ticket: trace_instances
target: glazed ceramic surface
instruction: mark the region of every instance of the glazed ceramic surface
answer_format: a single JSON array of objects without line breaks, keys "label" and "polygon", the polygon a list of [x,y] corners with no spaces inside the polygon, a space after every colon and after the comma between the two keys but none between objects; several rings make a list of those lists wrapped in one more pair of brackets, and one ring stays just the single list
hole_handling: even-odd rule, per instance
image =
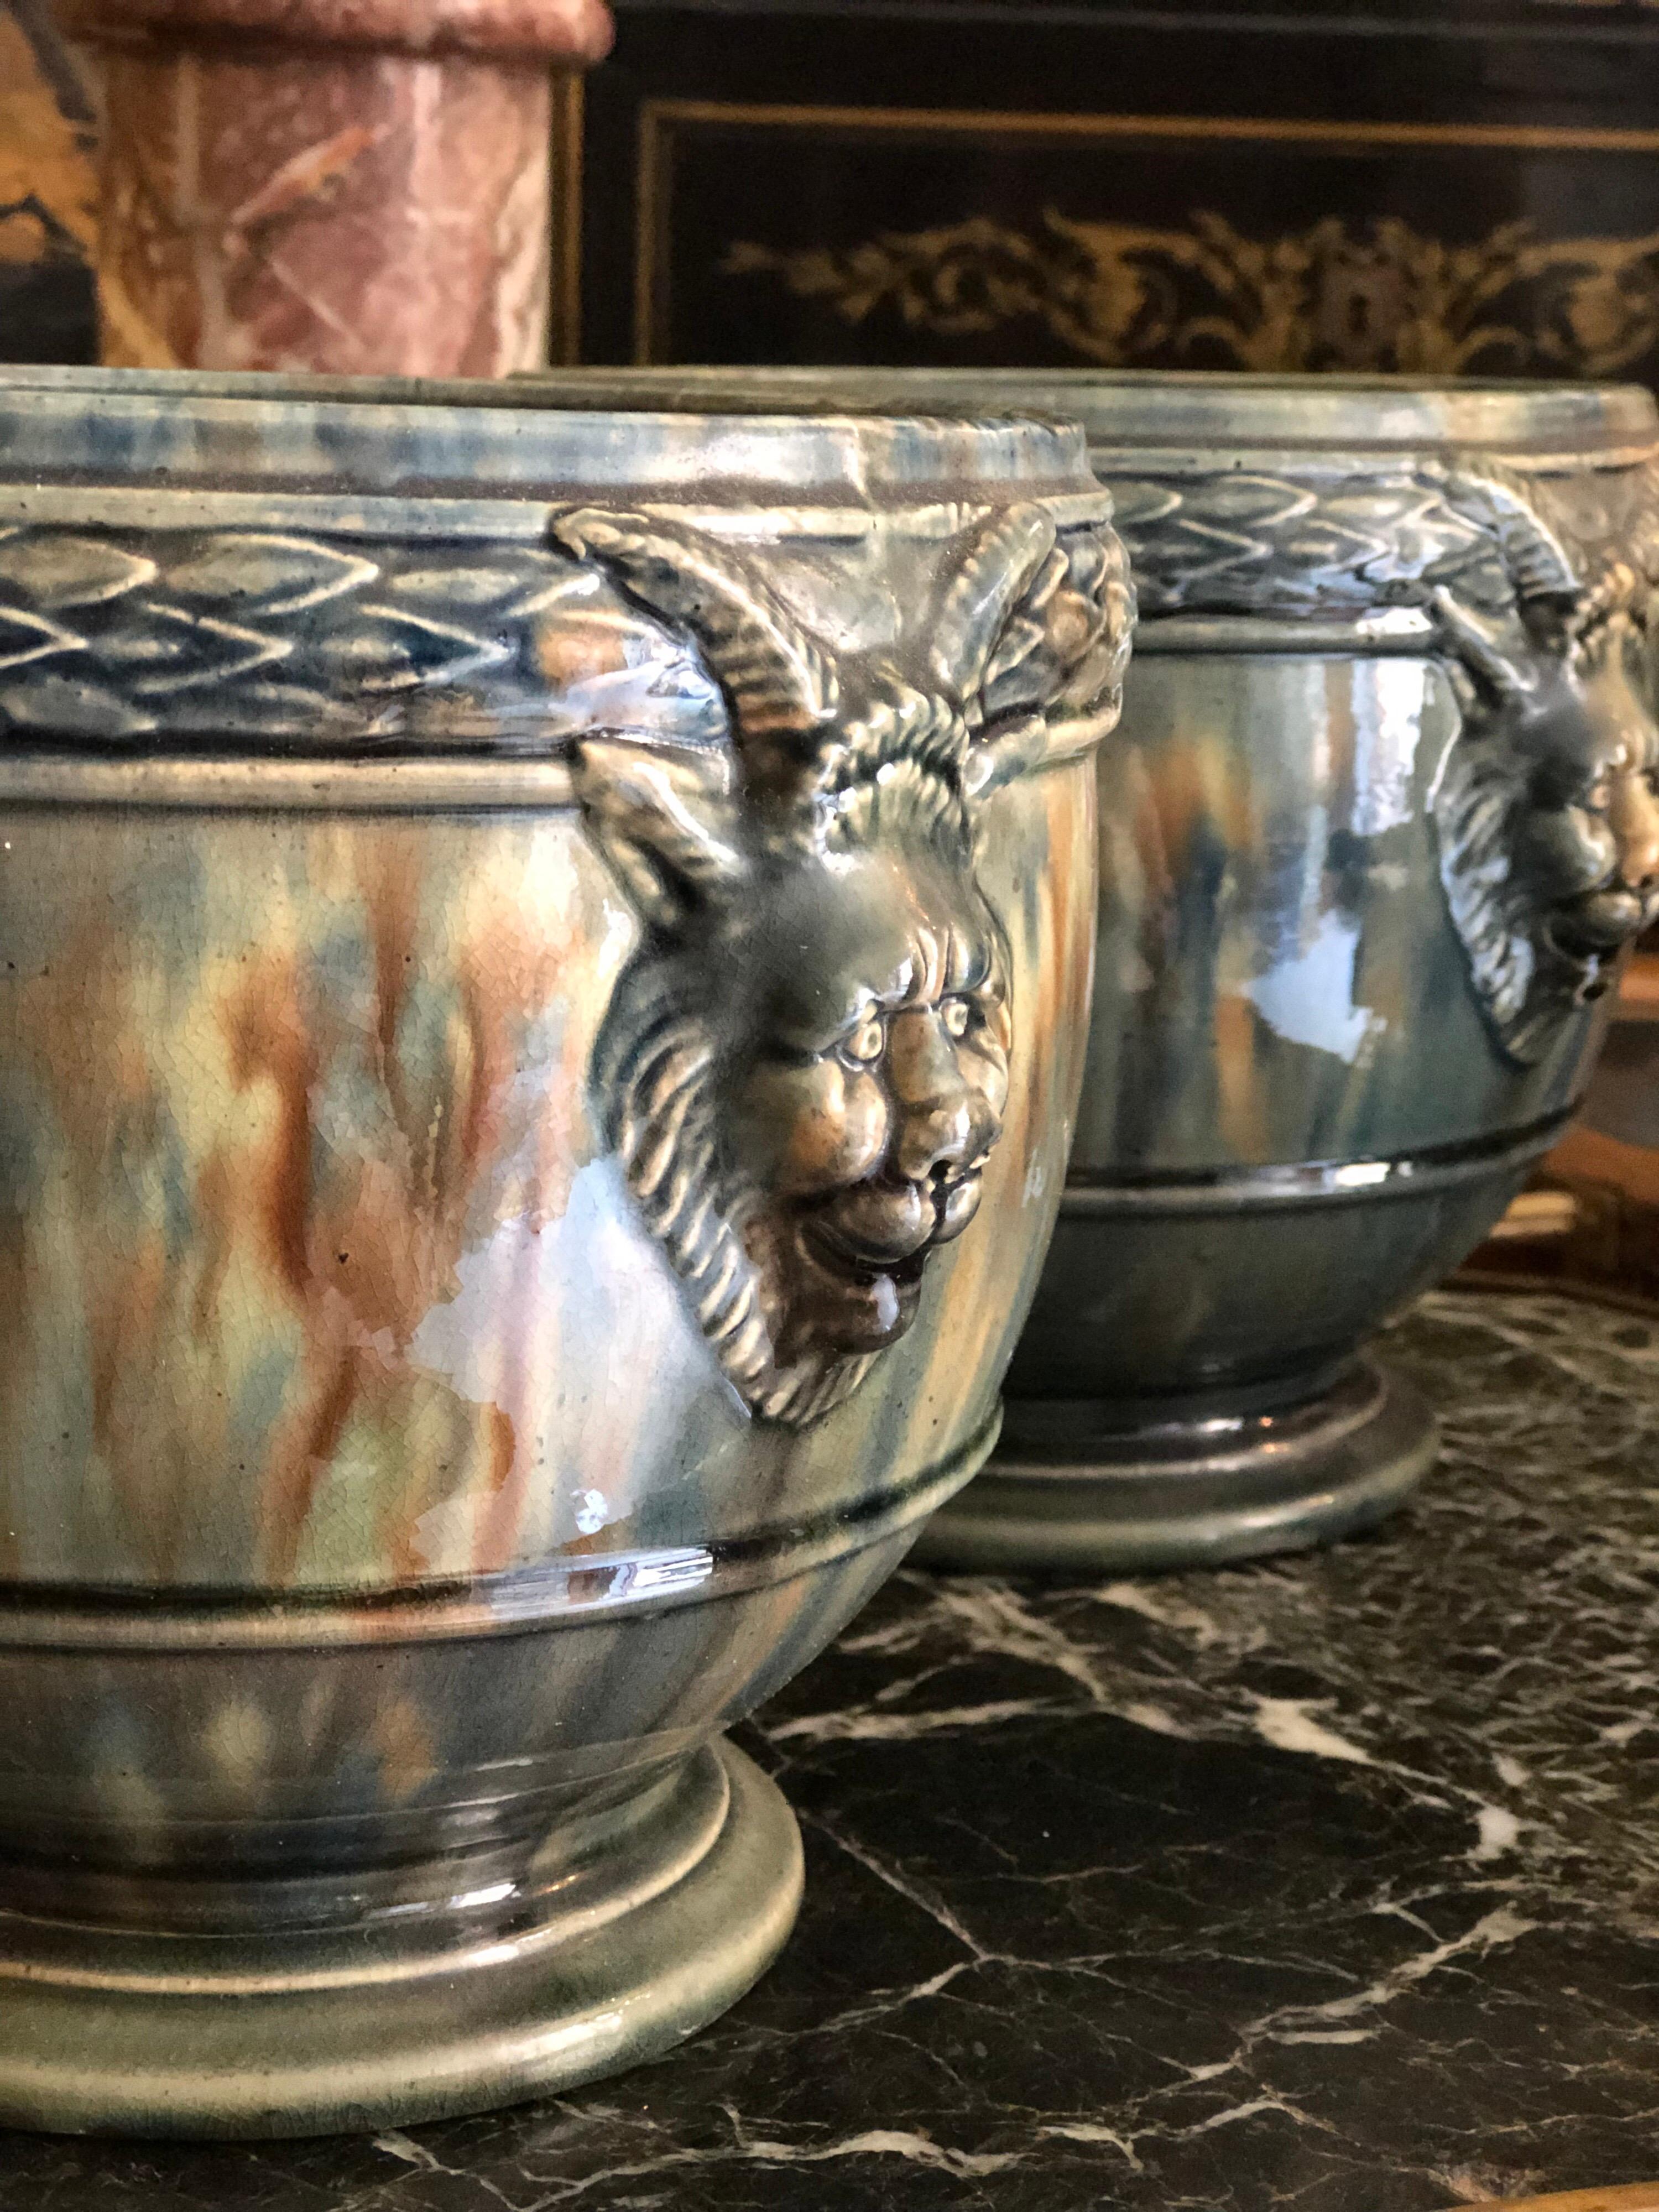
[{"label": "glazed ceramic surface", "polygon": [[1651,1911],[1659,1835],[1651,1686],[1654,1412],[1659,1337],[1654,1319],[1553,1295],[1432,1294],[1384,1340],[1438,1407],[1447,1447],[1436,1481],[1376,1540],[1220,1576],[986,1583],[900,1571],[845,1638],[761,1711],[753,1729],[817,1832],[799,1933],[749,2002],[665,2063],[490,2118],[227,2155],[219,2147],[49,2142],[0,2134],[0,2212],[1167,2212],[1422,2211],[1654,2173],[1659,1935]]},{"label": "glazed ceramic surface", "polygon": [[1013,1415],[993,1480],[939,1527],[950,1555],[1157,1563],[1276,1548],[1375,1519],[1424,1471],[1431,1431],[1403,1386],[1353,1360],[1356,1344],[1385,1316],[1450,1269],[1487,1230],[1571,1114],[1600,1033],[1620,951],[1654,914],[1659,860],[1650,615],[1658,571],[1651,400],[1635,390],[1420,387],[1196,379],[1065,386],[1089,422],[1094,465],[1117,499],[1147,618],[1122,730],[1101,762],[1102,905],[1091,1046],[1066,1198],[1046,1277],[1009,1382]]},{"label": "glazed ceramic surface", "polygon": [[1066,1195],[1043,1284],[1009,1377],[1009,1414],[993,1468],[929,1529],[929,1556],[964,1564],[1149,1565],[1236,1555],[1341,1532],[1382,1512],[1425,1471],[1433,1447],[1428,1416],[1404,1386],[1354,1358],[1360,1340],[1474,1245],[1574,1110],[1622,948],[1654,914],[1659,863],[1651,617],[1659,568],[1653,402],[1635,388],[1436,386],[1347,380],[767,371],[769,389],[849,392],[866,399],[1033,407],[1082,418],[1129,549],[1144,617],[1121,731],[1099,755],[1102,895],[1093,1032]]},{"label": "glazed ceramic surface", "polygon": [[274,2131],[463,2107],[617,2066],[708,2018],[758,1972],[787,1928],[799,1870],[787,1812],[751,1770],[700,1747],[818,1650],[982,1456],[1064,1172],[1094,944],[1093,746],[1114,720],[1132,605],[1079,437],[1042,424],[556,410],[473,387],[331,387],[40,373],[0,389],[0,1255],[9,1321],[0,1353],[0,1844],[9,1871],[0,1929],[0,2117],[47,2124]]}]

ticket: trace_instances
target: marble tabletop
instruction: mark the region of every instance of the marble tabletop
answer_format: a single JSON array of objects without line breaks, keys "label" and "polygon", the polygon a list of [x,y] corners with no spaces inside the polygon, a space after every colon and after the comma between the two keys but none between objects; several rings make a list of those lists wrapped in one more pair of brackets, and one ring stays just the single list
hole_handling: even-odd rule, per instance
[{"label": "marble tabletop", "polygon": [[805,1832],[809,1890],[799,1929],[780,1964],[744,2003],[668,2062],[537,2107],[369,2139],[197,2148],[0,2136],[0,2212],[1431,2212],[1466,2201],[1659,2177],[1659,1322],[1552,1296],[1458,1291],[1433,1296],[1392,1332],[1392,1350],[1443,1408],[1447,1450],[1421,1500],[1374,1537],[1252,1568],[1085,1585],[902,1575],[744,1736],[790,1795]]}]

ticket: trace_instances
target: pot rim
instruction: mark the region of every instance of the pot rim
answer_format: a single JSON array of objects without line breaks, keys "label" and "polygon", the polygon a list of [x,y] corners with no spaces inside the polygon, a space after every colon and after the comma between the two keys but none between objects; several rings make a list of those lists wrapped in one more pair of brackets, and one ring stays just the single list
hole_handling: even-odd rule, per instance
[{"label": "pot rim", "polygon": [[740,379],[700,393],[637,386],[623,372],[588,372],[576,384],[300,377],[252,373],[9,368],[0,373],[0,481],[141,483],[150,494],[238,487],[337,496],[354,490],[417,499],[677,490],[728,504],[808,494],[825,506],[888,504],[919,495],[929,500],[976,484],[1099,495],[1089,476],[1084,435],[1076,422],[1027,409],[943,405],[919,412],[851,400],[828,412],[811,396],[744,389]]},{"label": "pot rim", "polygon": [[[1095,451],[1163,447],[1397,452],[1449,447],[1547,454],[1659,443],[1659,409],[1649,390],[1637,384],[1364,375],[987,368],[893,368],[788,366],[739,369],[703,367],[605,371],[614,391],[641,396],[660,392],[705,402],[736,386],[829,405],[996,405],[1080,421]],[[564,369],[518,380],[574,399],[593,371]]]}]

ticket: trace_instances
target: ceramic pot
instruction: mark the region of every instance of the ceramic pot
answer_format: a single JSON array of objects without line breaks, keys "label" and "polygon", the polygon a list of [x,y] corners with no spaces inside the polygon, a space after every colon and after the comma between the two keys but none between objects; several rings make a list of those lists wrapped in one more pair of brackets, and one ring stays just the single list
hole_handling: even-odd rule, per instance
[{"label": "ceramic pot", "polygon": [[1099,758],[1102,906],[1091,1051],[1062,1214],[1037,1300],[1009,1376],[1006,1424],[993,1463],[928,1531],[927,1556],[957,1565],[1134,1568],[1219,1561],[1323,1540],[1375,1522],[1431,1465],[1433,1425],[1407,1381],[1358,1348],[1382,1320],[1454,1267],[1493,1224],[1573,1113],[1601,1031],[1621,949],[1655,913],[1659,859],[1650,620],[1658,573],[1652,399],[1635,389],[1413,386],[1324,380],[1068,379],[972,386],[1085,418],[1096,471],[1114,493],[1144,615],[1121,730]]},{"label": "ceramic pot", "polygon": [[1042,423],[830,419],[550,408],[522,391],[24,371],[0,384],[0,2120],[57,2128],[254,2135],[350,2129],[466,2110],[594,2076],[665,2049],[733,2001],[784,1941],[800,1883],[796,1832],[777,1790],[717,1735],[823,1644],[991,1446],[1000,1379],[1036,1282],[1079,1084],[1095,908],[1092,749],[1114,720],[1131,603],[1080,435]]},{"label": "ceramic pot", "polygon": [[[982,1475],[931,1522],[917,1556],[945,1565],[1124,1570],[1218,1561],[1325,1540],[1377,1521],[1432,1463],[1433,1425],[1411,1386],[1358,1348],[1384,1318],[1450,1270],[1480,1239],[1571,1115],[1601,1034],[1620,951],[1654,912],[1659,855],[1650,617],[1659,569],[1654,402],[1638,389],[1363,380],[833,368],[748,372],[751,391],[869,405],[1019,407],[1082,420],[1131,557],[1142,615],[1121,730],[1097,756],[1102,888],[1091,1043],[1066,1190],[1043,1283],[1009,1376],[1002,1439]],[[690,398],[730,381],[732,371],[635,372],[629,388]]]}]

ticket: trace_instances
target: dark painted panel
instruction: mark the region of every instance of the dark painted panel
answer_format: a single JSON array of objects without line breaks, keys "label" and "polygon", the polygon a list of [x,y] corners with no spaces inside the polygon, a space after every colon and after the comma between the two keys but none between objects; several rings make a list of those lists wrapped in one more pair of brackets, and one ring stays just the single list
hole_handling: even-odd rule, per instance
[{"label": "dark painted panel", "polygon": [[1579,0],[1442,8],[1333,8],[1296,18],[1246,6],[1188,13],[1085,0],[1011,15],[991,0],[890,0],[883,9],[769,9],[726,0],[719,5],[624,6],[616,57],[587,89],[585,350],[590,359],[1050,363],[1401,368],[1429,374],[1659,374],[1659,10]]}]

